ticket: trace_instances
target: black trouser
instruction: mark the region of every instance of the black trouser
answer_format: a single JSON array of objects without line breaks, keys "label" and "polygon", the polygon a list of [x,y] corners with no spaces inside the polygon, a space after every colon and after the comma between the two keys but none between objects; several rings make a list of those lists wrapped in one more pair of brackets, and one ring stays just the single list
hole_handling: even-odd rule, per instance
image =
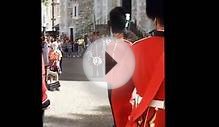
[{"label": "black trouser", "polygon": [[108,97],[111,109],[113,118],[113,123],[114,121],[113,127],[116,127],[115,122],[115,120],[113,110],[111,98],[112,94],[111,96],[112,90],[110,89],[108,89]]},{"label": "black trouser", "polygon": [[46,111],[42,110],[42,118],[44,118],[44,112]]},{"label": "black trouser", "polygon": [[[62,72],[62,58],[64,57],[62,57],[61,56],[60,63],[60,68]],[[63,51],[62,53],[61,51],[62,55],[63,56]]]}]

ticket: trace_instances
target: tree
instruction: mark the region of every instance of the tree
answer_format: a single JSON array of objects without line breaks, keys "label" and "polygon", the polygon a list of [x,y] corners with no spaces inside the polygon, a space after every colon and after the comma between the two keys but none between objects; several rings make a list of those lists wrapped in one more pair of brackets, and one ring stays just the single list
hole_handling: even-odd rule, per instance
[{"label": "tree", "polygon": [[46,6],[48,6],[49,2],[49,0],[41,0],[42,3]]}]

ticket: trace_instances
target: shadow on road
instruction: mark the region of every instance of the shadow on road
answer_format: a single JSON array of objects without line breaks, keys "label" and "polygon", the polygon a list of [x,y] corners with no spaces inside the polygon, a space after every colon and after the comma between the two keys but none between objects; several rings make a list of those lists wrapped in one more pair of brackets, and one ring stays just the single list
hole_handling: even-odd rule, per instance
[{"label": "shadow on road", "polygon": [[84,74],[72,73],[69,74],[65,72],[65,73],[61,75],[59,79],[61,80],[68,81],[89,81],[85,75]]},{"label": "shadow on road", "polygon": [[91,114],[93,115],[87,114],[72,114],[74,113],[70,114],[72,116],[72,120],[71,118],[62,118],[54,116],[49,116],[45,117],[45,120],[44,120],[46,124],[44,127],[112,127],[113,123],[111,114]]},{"label": "shadow on road", "polygon": [[91,110],[94,111],[101,112],[103,114],[110,114],[111,116],[111,109],[109,105],[105,105],[107,106],[99,106]]}]

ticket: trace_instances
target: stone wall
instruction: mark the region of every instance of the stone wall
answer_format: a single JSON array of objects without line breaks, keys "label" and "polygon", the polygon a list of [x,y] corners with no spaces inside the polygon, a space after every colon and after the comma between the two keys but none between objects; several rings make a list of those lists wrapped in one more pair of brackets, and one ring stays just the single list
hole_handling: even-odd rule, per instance
[{"label": "stone wall", "polygon": [[83,36],[79,34],[83,34],[92,30],[93,24],[93,0],[81,0],[77,1],[79,2],[79,13],[78,11],[79,17],[75,19],[74,17],[70,22],[69,26],[73,26],[75,29],[75,36]]},{"label": "stone wall", "polygon": [[147,17],[146,12],[146,1],[144,0],[132,0],[132,18],[131,20],[135,23],[136,23],[137,26],[140,31],[147,33],[154,29],[154,25],[152,20]]}]

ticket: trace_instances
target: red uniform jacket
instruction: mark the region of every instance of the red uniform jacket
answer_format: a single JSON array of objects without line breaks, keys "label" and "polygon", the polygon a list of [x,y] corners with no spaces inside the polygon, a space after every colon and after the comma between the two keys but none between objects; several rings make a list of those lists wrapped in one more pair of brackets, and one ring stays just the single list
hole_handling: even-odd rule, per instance
[{"label": "red uniform jacket", "polygon": [[127,84],[122,86],[122,87],[115,89],[112,90],[111,96],[111,100],[112,106],[111,104],[114,120],[116,127],[125,127],[126,123],[127,123],[129,114],[130,114],[132,109],[132,104],[131,106],[130,100],[132,93],[132,92],[134,88],[132,81],[131,79]]},{"label": "red uniform jacket", "polygon": [[47,92],[47,90],[45,78],[45,73],[46,75],[45,70],[44,61],[42,57],[42,102],[44,102],[47,98],[46,90]]},{"label": "red uniform jacket", "polygon": [[[128,123],[127,123],[126,127],[137,127],[136,123],[137,119],[141,116],[148,110],[149,110],[148,114],[147,123],[146,127],[149,127],[148,123],[152,118],[153,113],[154,115],[155,109],[151,108],[148,108],[152,100],[164,100],[165,96],[164,81],[164,37],[158,36],[152,36],[154,37],[145,38],[140,40],[133,44],[132,48],[135,56],[136,64],[135,71],[132,79],[136,88],[137,92],[142,98],[141,102],[140,103],[137,108],[133,109],[129,117]],[[158,109],[155,121],[155,127],[165,127],[165,112],[166,111]]]},{"label": "red uniform jacket", "polygon": [[[116,89],[112,89],[111,94],[111,106],[114,119],[115,125],[117,127],[125,127],[126,123],[127,123],[129,114],[130,114],[132,109],[132,104],[131,106],[130,100],[134,86],[132,80],[130,80],[130,81],[121,87]],[[131,46],[131,42],[124,40],[126,42]]]}]

